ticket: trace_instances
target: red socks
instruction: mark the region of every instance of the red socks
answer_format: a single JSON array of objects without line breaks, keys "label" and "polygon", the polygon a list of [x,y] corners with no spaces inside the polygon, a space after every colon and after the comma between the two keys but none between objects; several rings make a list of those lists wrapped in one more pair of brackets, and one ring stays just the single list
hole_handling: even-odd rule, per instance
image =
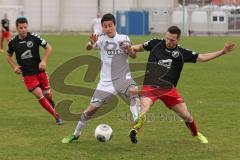
[{"label": "red socks", "polygon": [[194,120],[194,118],[192,122],[185,122],[186,125],[190,130],[193,136],[197,136],[198,133],[196,125]]},{"label": "red socks", "polygon": [[54,109],[53,109],[51,105],[47,99],[48,98],[45,98],[44,96],[40,98],[39,101],[39,102],[43,108],[47,110],[50,114],[56,118],[60,118],[59,114],[56,113]]}]

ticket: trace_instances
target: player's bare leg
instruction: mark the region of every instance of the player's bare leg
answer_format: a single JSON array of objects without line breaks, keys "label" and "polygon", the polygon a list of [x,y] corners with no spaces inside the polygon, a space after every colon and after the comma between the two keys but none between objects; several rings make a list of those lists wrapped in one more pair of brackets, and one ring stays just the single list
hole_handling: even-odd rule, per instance
[{"label": "player's bare leg", "polygon": [[55,102],[53,100],[53,94],[51,89],[47,89],[49,90],[42,90],[44,97],[46,97],[51,104],[54,109],[55,107]]},{"label": "player's bare leg", "polygon": [[132,142],[133,143],[137,143],[137,134],[140,130],[142,128],[143,124],[146,120],[146,114],[152,105],[153,103],[151,99],[147,97],[141,97],[140,102],[141,102],[140,104],[141,108],[139,116],[137,121],[136,124],[135,124],[133,129],[131,130],[129,135]]},{"label": "player's bare leg", "polygon": [[142,97],[140,98],[141,102],[141,109],[138,121],[134,127],[135,129],[140,130],[143,125],[143,124],[146,119],[146,114],[150,108],[153,104],[152,100],[150,98],[146,97]]},{"label": "player's bare leg", "polygon": [[182,103],[178,104],[173,107],[172,106],[172,110],[176,112],[185,122],[186,126],[190,129],[191,132],[194,137],[198,137],[196,138],[202,143],[208,143],[208,141],[206,137],[204,136],[199,132],[198,132],[195,121],[194,120],[194,119],[188,110],[186,105],[185,103]]},{"label": "player's bare leg", "polygon": [[87,124],[87,122],[90,118],[91,116],[95,114],[99,107],[96,107],[90,104],[87,108],[82,114],[78,123],[75,129],[74,133],[64,138],[63,138],[61,142],[64,143],[69,143],[73,141],[74,140],[78,140],[79,137],[84,128],[86,128]]},{"label": "player's bare leg", "polygon": [[134,123],[134,125],[135,125],[138,119],[138,117],[140,113],[140,99],[138,94],[137,87],[135,86],[131,86],[128,90],[128,94],[130,102],[130,111],[131,111]]},{"label": "player's bare leg", "polygon": [[42,90],[40,87],[36,87],[35,89],[30,92],[34,95],[35,95],[35,96],[38,100],[42,107],[46,110],[56,119],[56,123],[60,125],[62,124],[62,121],[60,115],[57,113],[55,111],[52,106],[49,102],[46,97],[44,97]]},{"label": "player's bare leg", "polygon": [[140,101],[138,93],[136,86],[132,86],[128,89],[128,93],[130,101],[130,110],[132,114],[133,120],[132,124],[131,125],[132,128],[129,134],[130,139],[132,143],[137,143],[137,132],[134,128],[134,127],[136,124],[138,120],[140,112]]}]

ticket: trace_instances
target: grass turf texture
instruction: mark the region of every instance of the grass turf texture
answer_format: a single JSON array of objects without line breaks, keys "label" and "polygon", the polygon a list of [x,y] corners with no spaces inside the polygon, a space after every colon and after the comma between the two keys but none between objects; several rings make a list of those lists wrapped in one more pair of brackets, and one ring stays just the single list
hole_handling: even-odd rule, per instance
[{"label": "grass turf texture", "polygon": [[[58,126],[54,124],[54,120],[47,112],[42,109],[33,96],[27,92],[21,80],[21,76],[15,75],[6,61],[4,54],[0,54],[0,134],[0,160],[33,160],[47,160],[102,159],[142,159],[146,160],[155,159],[163,159],[170,160],[179,159],[194,160],[239,159],[239,144],[240,138],[239,129],[240,125],[239,114],[239,97],[240,89],[239,85],[240,71],[239,63],[240,55],[240,50],[238,45],[233,53],[207,63],[185,64],[178,86],[178,87],[188,106],[195,118],[199,129],[209,139],[209,144],[205,145],[198,143],[191,137],[190,133],[183,123],[171,111],[167,109],[159,102],[152,107],[149,116],[148,122],[145,124],[144,129],[139,138],[139,143],[135,146],[129,141],[128,134],[130,128],[129,122],[126,116],[129,112],[129,107],[122,100],[115,110],[106,115],[90,121],[88,126],[80,138],[78,142],[65,145],[60,142],[63,137],[72,133],[76,125],[76,122],[66,121],[63,126]],[[74,57],[81,55],[91,55],[98,56],[97,51],[93,51],[89,52],[85,51],[85,46],[88,36],[43,36],[53,47],[53,53],[48,62],[48,73],[50,74],[59,66]],[[201,52],[209,52],[221,49],[225,41],[232,41],[238,44],[240,38],[234,37],[183,37],[181,43],[184,47]],[[70,99],[74,101],[71,108],[71,112],[78,112],[84,109],[88,105],[90,97],[85,97],[77,95],[70,95],[54,92],[54,98],[56,102],[66,99]],[[113,129],[113,138],[110,142],[104,143],[97,142],[93,136],[95,127],[101,123],[108,123]],[[86,85],[92,88],[96,87],[97,81],[91,83],[82,82],[82,77],[85,73],[85,69],[81,67],[75,70],[66,78],[65,83],[77,86]],[[143,42],[149,40],[151,36],[146,37],[131,37],[134,44]],[[148,53],[144,53],[139,55],[137,59],[130,61],[133,62],[140,61],[147,62]]]}]

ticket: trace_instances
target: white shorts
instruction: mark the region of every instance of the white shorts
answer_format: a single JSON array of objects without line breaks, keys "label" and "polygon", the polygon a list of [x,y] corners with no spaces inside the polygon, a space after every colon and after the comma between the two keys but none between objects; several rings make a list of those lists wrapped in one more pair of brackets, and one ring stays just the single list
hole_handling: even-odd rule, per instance
[{"label": "white shorts", "polygon": [[102,104],[106,104],[113,95],[121,94],[125,96],[126,97],[128,97],[128,89],[132,86],[136,87],[136,82],[131,78],[132,79],[128,79],[122,78],[124,79],[119,79],[112,81],[107,82],[103,81],[100,80],[95,91],[94,92],[93,96],[90,102],[90,104],[96,107],[102,106],[100,105]]}]

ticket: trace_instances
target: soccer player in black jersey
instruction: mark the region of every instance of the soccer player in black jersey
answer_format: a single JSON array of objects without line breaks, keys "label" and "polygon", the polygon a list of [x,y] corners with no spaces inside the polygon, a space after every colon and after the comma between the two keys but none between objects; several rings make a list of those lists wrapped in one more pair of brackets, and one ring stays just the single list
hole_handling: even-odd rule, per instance
[{"label": "soccer player in black jersey", "polygon": [[1,21],[1,37],[0,48],[0,52],[3,52],[4,51],[3,47],[4,43],[4,39],[8,40],[6,41],[9,42],[10,38],[10,22],[8,18],[6,13],[5,12],[4,17]]},{"label": "soccer player in black jersey", "polygon": [[[7,53],[8,51],[7,59],[9,63],[12,67],[16,74],[22,74],[24,82],[26,87],[38,100],[42,107],[48,111],[56,120],[56,123],[60,125],[62,122],[61,118],[59,114],[55,112],[54,105],[52,98],[52,92],[50,88],[48,77],[46,71],[45,73],[46,67],[46,63],[48,58],[51,53],[52,49],[51,45],[42,38],[36,34],[28,32],[28,23],[27,18],[21,17],[16,20],[16,27],[18,34],[9,41]],[[39,48],[40,46],[45,49],[45,53],[41,61],[39,53]],[[14,61],[12,56],[15,53],[18,66]]]},{"label": "soccer player in black jersey", "polygon": [[145,115],[151,106],[159,99],[164,102],[167,107],[175,112],[185,121],[186,125],[190,130],[193,136],[197,138],[201,143],[208,143],[207,138],[200,133],[197,129],[195,121],[191,114],[190,114],[184,101],[182,97],[176,88],[184,63],[187,62],[195,63],[198,62],[206,62],[228,53],[229,53],[233,50],[235,45],[232,43],[226,43],[223,48],[223,49],[215,52],[203,54],[199,54],[193,51],[186,49],[182,48],[178,43],[180,39],[181,34],[181,30],[176,26],[172,26],[168,28],[165,39],[153,39],[143,44],[136,45],[132,46],[132,50],[136,52],[145,50],[150,52],[146,69],[144,81],[143,86],[140,93],[141,97],[141,112],[139,117],[138,122],[134,127],[135,129],[131,130],[130,135],[131,140],[135,138],[138,131],[142,126],[145,119]]}]

